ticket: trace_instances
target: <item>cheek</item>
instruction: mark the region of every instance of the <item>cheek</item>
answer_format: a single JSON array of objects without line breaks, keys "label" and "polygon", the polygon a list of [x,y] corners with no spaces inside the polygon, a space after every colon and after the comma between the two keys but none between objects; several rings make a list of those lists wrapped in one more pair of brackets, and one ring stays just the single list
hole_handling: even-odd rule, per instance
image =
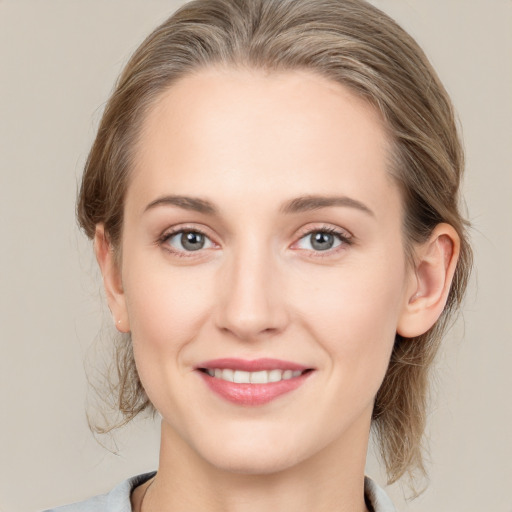
[{"label": "cheek", "polygon": [[142,384],[151,402],[162,415],[179,423],[177,403],[187,403],[187,391],[183,385],[191,370],[185,362],[191,359],[187,356],[204,324],[204,320],[208,315],[210,290],[204,276],[200,276],[191,269],[171,269],[167,266],[146,263],[143,268],[131,265],[131,274],[126,277],[125,291],[135,363]]},{"label": "cheek", "polygon": [[137,266],[137,261],[131,260],[130,273],[126,276],[125,289],[128,316],[136,356],[140,359],[157,358],[161,361],[162,356],[172,356],[172,360],[178,358],[183,348],[196,337],[198,331],[203,323],[211,304],[210,280],[204,277],[199,268],[188,267],[184,269],[176,268],[157,262],[147,262],[142,266]]},{"label": "cheek", "polygon": [[403,299],[404,279],[405,275],[401,266],[394,259],[394,265],[388,264],[380,258],[377,264],[370,265],[371,261],[332,270],[329,274],[319,272],[310,276],[311,281],[316,283],[314,287],[305,288],[296,294],[303,297],[298,313],[308,324],[307,328],[312,332],[314,337],[323,347],[336,367],[350,367],[350,371],[375,372],[383,376],[388,364],[389,358],[394,341]]}]

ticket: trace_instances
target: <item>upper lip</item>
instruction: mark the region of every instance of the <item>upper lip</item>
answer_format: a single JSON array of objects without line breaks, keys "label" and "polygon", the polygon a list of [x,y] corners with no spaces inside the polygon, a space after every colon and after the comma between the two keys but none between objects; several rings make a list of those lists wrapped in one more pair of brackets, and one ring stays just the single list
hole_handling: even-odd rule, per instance
[{"label": "upper lip", "polygon": [[246,371],[251,372],[280,369],[281,370],[304,371],[311,368],[294,362],[269,358],[263,358],[250,360],[235,358],[221,358],[203,362],[197,365],[195,369],[229,369]]}]

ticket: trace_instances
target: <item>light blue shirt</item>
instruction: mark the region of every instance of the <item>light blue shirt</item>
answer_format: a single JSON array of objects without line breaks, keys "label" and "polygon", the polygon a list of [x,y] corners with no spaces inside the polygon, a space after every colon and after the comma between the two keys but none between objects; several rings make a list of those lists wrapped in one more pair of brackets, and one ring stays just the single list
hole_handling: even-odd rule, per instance
[{"label": "light blue shirt", "polygon": [[[154,476],[156,472],[152,472],[136,476],[122,482],[113,489],[109,493],[94,497],[82,502],[52,509],[44,512],[132,512],[130,497],[133,490]],[[368,502],[373,508],[373,512],[396,512],[394,505],[383,489],[378,486],[375,482],[368,477],[365,477],[365,496]]]}]

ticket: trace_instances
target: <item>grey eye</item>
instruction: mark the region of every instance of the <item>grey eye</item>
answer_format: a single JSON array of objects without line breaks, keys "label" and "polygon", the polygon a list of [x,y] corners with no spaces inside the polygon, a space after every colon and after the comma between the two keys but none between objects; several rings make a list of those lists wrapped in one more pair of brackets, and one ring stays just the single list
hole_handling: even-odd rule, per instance
[{"label": "grey eye", "polygon": [[319,251],[327,251],[341,245],[342,239],[340,235],[320,230],[309,233],[300,239],[299,244],[299,248],[308,250]]},{"label": "grey eye", "polygon": [[189,251],[193,251],[198,250],[203,248],[205,244],[205,238],[202,234],[195,232],[184,232],[181,236],[181,244],[183,248]]},{"label": "grey eye", "polygon": [[168,238],[167,243],[176,250],[183,252],[192,252],[211,247],[212,243],[207,236],[197,231],[179,231]]},{"label": "grey eye", "polygon": [[311,239],[311,245],[313,249],[320,251],[331,249],[333,247],[335,240],[334,236],[330,233],[320,232],[315,232],[310,235]]}]

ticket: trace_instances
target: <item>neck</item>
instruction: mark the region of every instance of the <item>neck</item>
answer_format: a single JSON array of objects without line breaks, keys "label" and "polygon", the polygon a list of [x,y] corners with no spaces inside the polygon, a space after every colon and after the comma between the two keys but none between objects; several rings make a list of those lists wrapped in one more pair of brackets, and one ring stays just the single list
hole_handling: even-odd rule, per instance
[{"label": "neck", "polygon": [[143,512],[179,510],[183,512],[206,510],[210,512],[259,512],[263,510],[293,510],[297,512],[335,512],[366,512],[364,497],[364,471],[368,434],[338,441],[326,447],[312,457],[283,470],[257,474],[240,474],[213,466],[198,455],[167,423],[163,420],[159,470],[144,500]]}]

